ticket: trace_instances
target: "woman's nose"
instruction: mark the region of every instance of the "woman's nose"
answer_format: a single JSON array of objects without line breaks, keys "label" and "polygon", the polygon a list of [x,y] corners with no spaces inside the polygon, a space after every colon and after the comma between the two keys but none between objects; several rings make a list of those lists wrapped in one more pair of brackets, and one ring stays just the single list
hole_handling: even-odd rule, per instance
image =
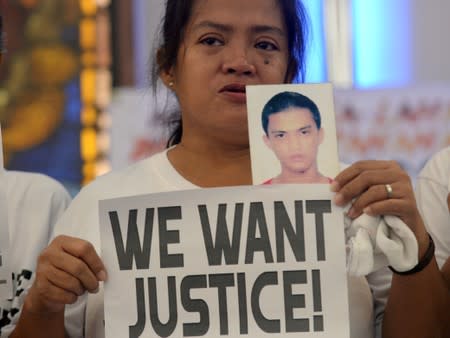
[{"label": "woman's nose", "polygon": [[232,53],[235,55],[230,55],[223,63],[222,67],[222,71],[226,74],[230,74],[250,76],[255,74],[256,70],[255,66],[249,59],[248,55],[243,52],[238,53]]}]

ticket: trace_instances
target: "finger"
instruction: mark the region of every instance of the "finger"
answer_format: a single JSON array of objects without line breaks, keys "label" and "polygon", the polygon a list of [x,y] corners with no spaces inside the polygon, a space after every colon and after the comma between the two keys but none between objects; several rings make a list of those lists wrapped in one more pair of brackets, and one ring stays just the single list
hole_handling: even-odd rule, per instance
[{"label": "finger", "polygon": [[48,297],[50,301],[54,303],[71,304],[75,303],[78,299],[78,295],[74,293],[60,288],[49,281],[49,283],[47,289],[48,290],[46,294],[49,295]]},{"label": "finger", "polygon": [[55,286],[61,289],[77,295],[77,296],[81,296],[85,292],[85,288],[82,284],[79,279],[66,272],[55,267],[51,267],[44,273],[48,281]]},{"label": "finger", "polygon": [[78,298],[78,295],[74,293],[61,288],[55,285],[50,281],[44,277],[42,278],[36,279],[34,288],[39,295],[41,299],[45,299],[49,303],[53,305],[51,306],[56,308],[57,304],[72,304],[76,302]]},{"label": "finger", "polygon": [[359,197],[354,200],[351,207],[348,212],[348,216],[351,218],[355,218],[361,215],[364,209],[374,203],[388,199],[400,199],[406,196],[408,189],[405,189],[404,184],[395,184],[395,183],[391,185],[392,192],[389,196],[386,185],[375,185],[370,187],[363,193]]},{"label": "finger", "polygon": [[335,203],[338,205],[345,205],[353,199],[367,190],[372,186],[390,184],[400,179],[398,174],[395,170],[389,169],[383,170],[367,170],[360,173],[356,176],[350,181],[340,188],[339,192],[335,195]]},{"label": "finger", "polygon": [[366,214],[374,216],[385,215],[389,215],[396,216],[402,219],[404,223],[411,227],[414,224],[409,224],[409,216],[413,207],[409,201],[402,199],[390,199],[376,202],[369,205],[363,210]]},{"label": "finger", "polygon": [[340,190],[340,188],[344,186],[364,171],[371,170],[381,170],[388,169],[392,167],[396,167],[399,165],[392,161],[374,161],[370,160],[368,161],[360,161],[355,163],[349,167],[345,169],[336,176],[332,185],[336,192]]},{"label": "finger", "polygon": [[85,262],[81,259],[71,255],[63,251],[59,251],[51,257],[51,263],[53,267],[57,269],[67,273],[73,278],[77,279],[81,284],[83,289],[93,292],[98,289],[99,283],[98,279],[94,273]]},{"label": "finger", "polygon": [[106,270],[103,263],[101,259],[98,255],[93,246],[90,242],[80,239],[71,237],[61,236],[60,244],[62,249],[69,254],[73,256],[81,259],[89,268],[99,281],[106,281]]}]

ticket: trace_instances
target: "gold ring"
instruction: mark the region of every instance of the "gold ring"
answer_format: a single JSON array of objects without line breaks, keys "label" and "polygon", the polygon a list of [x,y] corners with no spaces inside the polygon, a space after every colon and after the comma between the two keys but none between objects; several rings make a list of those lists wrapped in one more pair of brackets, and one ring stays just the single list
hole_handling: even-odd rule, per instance
[{"label": "gold ring", "polygon": [[387,193],[387,197],[388,199],[392,198],[393,194],[393,190],[391,185],[389,184],[385,184],[385,188]]}]

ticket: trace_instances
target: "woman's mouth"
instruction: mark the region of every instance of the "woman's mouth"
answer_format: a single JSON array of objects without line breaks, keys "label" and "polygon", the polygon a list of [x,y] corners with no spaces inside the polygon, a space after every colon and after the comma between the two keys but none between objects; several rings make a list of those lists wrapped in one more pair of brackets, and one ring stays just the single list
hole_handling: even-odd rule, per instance
[{"label": "woman's mouth", "polygon": [[223,87],[219,92],[221,94],[227,99],[237,103],[246,103],[246,89],[244,84],[239,84],[235,83],[237,84],[230,84]]}]

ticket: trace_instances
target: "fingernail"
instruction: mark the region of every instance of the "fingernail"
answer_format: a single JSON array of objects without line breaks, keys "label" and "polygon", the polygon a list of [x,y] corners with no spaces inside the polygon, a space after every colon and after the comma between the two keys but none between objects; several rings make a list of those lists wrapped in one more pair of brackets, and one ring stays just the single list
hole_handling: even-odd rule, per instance
[{"label": "fingernail", "polygon": [[336,192],[339,191],[340,187],[338,182],[337,181],[333,181],[330,185],[330,189],[332,192]]},{"label": "fingernail", "polygon": [[347,215],[348,217],[353,219],[355,216],[355,210],[352,208],[350,208],[347,213]]},{"label": "fingernail", "polygon": [[369,207],[367,207],[363,209],[363,212],[368,215],[371,216],[373,216],[372,209]]},{"label": "fingernail", "polygon": [[92,292],[95,294],[97,294],[99,291],[99,287],[98,287]]},{"label": "fingernail", "polygon": [[342,204],[344,199],[342,194],[338,193],[334,196],[334,201],[336,205],[340,205]]},{"label": "fingernail", "polygon": [[97,279],[100,281],[106,281],[107,276],[105,271],[103,270],[101,270],[97,275]]}]

